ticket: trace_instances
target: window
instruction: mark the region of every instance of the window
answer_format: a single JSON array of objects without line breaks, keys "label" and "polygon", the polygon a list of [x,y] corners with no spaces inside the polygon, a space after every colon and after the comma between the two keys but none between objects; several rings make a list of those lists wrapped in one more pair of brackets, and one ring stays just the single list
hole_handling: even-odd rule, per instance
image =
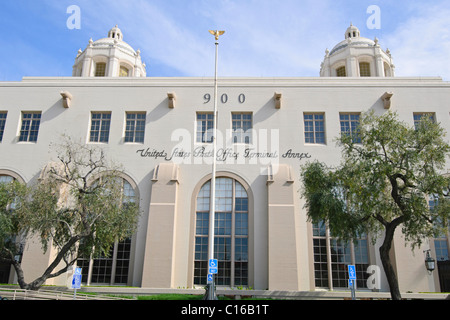
[{"label": "window", "polygon": [[346,77],[346,70],[345,66],[342,66],[336,69],[336,73],[337,77]]},{"label": "window", "polygon": [[0,112],[0,142],[2,142],[2,140],[4,132],[6,122],[7,112]]},{"label": "window", "polygon": [[413,116],[414,123],[414,127],[417,129],[420,123],[420,121],[426,117],[427,117],[433,122],[435,122],[435,113],[414,113]]},{"label": "window", "polygon": [[125,66],[120,66],[119,75],[119,77],[128,77],[129,73],[128,67],[127,69]]},{"label": "window", "polygon": [[252,113],[232,113],[232,139],[233,143],[244,143],[248,144],[252,143]]},{"label": "window", "polygon": [[196,140],[196,142],[201,143],[212,143],[213,137],[214,117],[213,113],[197,113]]},{"label": "window", "polygon": [[[435,234],[434,237],[434,242],[436,259],[439,264],[439,261],[446,261],[450,260],[449,257],[449,248],[448,244],[450,243],[449,239],[450,237],[450,223],[447,229],[447,232],[439,233]],[[430,210],[431,211],[435,210],[436,205],[438,204],[438,200],[435,196],[430,197],[430,198],[428,202]],[[442,220],[439,221],[441,222],[435,222],[442,224]]]},{"label": "window", "polygon": [[145,130],[146,118],[146,114],[141,112],[137,112],[131,113],[126,113],[126,120],[125,137],[124,142],[130,142],[143,143],[144,141]]},{"label": "window", "polygon": [[106,74],[106,63],[98,62],[97,64],[96,62],[95,76],[98,77],[104,77]]},{"label": "window", "polygon": [[359,63],[360,71],[360,76],[363,77],[369,77],[371,76],[370,67],[370,63],[366,62],[361,62]]},{"label": "window", "polygon": [[341,113],[340,116],[340,120],[341,134],[348,134],[353,137],[353,142],[356,143],[361,143],[361,138],[359,135],[359,131],[358,127],[360,122],[360,114],[358,113]]},{"label": "window", "polygon": [[20,132],[19,141],[24,142],[35,142],[37,141],[40,124],[41,117],[41,113],[39,112],[23,112],[22,115],[22,124]]},{"label": "window", "polygon": [[305,113],[304,116],[305,138],[305,143],[318,144],[325,144],[325,135],[324,114],[322,113]]},{"label": "window", "polygon": [[[218,261],[219,266],[218,270],[219,272],[216,276],[216,284],[228,286],[248,286],[248,198],[247,193],[243,186],[238,182],[230,178],[221,177],[216,179],[216,200],[214,242],[214,256]],[[195,256],[194,266],[194,285],[206,285],[208,269],[208,245],[209,223],[210,197],[210,180],[202,186],[202,187],[197,197],[196,212]]]},{"label": "window", "polygon": [[[366,271],[369,265],[368,244],[367,236],[362,236],[355,242],[344,242],[332,237],[329,237],[326,231],[328,227],[322,222],[313,225],[313,241],[314,263],[315,287],[344,288],[348,288],[348,265],[355,265],[357,274],[357,288],[366,288],[368,276]],[[331,267],[331,279],[328,271]],[[328,258],[328,252],[331,259],[331,262]]]},{"label": "window", "polygon": [[108,143],[109,139],[109,135],[111,118],[111,112],[92,112],[91,119],[90,142],[95,142]]},{"label": "window", "polygon": [[[124,285],[128,284],[128,278],[131,253],[131,237],[120,242],[117,241],[112,247],[108,256],[94,259],[90,259],[89,257],[82,257],[77,260],[77,266],[82,268],[82,282],[88,284],[103,284],[112,285],[117,284]],[[123,200],[124,204],[136,201],[136,196],[135,191],[129,182],[123,179]]]}]

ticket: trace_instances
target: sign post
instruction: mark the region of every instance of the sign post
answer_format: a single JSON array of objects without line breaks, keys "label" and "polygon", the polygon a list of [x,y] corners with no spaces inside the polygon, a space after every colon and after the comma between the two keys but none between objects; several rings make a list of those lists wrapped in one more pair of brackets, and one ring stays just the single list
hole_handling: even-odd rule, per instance
[{"label": "sign post", "polygon": [[351,294],[352,300],[356,300],[355,289],[356,291],[356,272],[355,265],[348,265],[349,284],[349,286],[351,290]]},{"label": "sign post", "polygon": [[76,291],[81,288],[82,270],[81,268],[75,268],[72,281],[72,289],[74,289],[74,298],[72,299],[76,300]]}]

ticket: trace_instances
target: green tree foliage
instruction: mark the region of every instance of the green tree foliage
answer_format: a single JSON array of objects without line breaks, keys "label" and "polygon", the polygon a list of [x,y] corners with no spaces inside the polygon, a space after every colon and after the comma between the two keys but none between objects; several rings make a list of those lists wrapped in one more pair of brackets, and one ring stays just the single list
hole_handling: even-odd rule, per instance
[{"label": "green tree foliage", "polygon": [[[323,221],[327,223],[333,236],[346,240],[356,239],[358,234],[369,233],[375,239],[380,236],[385,236],[380,249],[380,255],[390,287],[392,299],[401,299],[397,278],[389,257],[389,253],[396,228],[400,228],[405,238],[413,248],[422,244],[423,240],[443,231],[448,226],[449,212],[449,177],[445,175],[445,167],[450,148],[445,138],[445,132],[437,123],[425,116],[416,128],[399,121],[396,113],[388,112],[378,117],[372,112],[362,115],[358,133],[362,143],[355,143],[355,137],[348,134],[342,134],[337,140],[342,152],[342,161],[338,167],[332,168],[323,163],[311,162],[301,168],[301,177],[303,184],[302,195],[305,199],[309,217],[312,222]],[[438,204],[430,211],[428,201],[433,196]]]},{"label": "green tree foliage", "polygon": [[[76,143],[67,138],[57,148],[58,160],[46,166],[37,182],[27,186],[17,182],[0,184],[0,258],[12,264],[18,276],[20,287],[34,290],[39,289],[46,280],[66,272],[75,262],[79,256],[107,256],[116,240],[120,241],[129,237],[135,232],[139,215],[138,199],[124,199],[122,172],[107,161],[104,151],[99,148]],[[25,282],[20,262],[15,259],[21,252],[23,245],[31,239],[39,239],[44,253],[52,246],[57,253],[53,261],[40,277],[29,283]]]}]

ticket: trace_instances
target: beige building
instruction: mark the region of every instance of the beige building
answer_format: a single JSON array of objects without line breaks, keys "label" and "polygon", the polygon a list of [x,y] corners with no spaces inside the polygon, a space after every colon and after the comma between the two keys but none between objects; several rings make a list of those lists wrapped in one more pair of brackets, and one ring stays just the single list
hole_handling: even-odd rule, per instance
[{"label": "beige building", "polygon": [[[381,265],[377,244],[373,245],[368,237],[347,245],[329,237],[326,227],[309,224],[300,194],[299,172],[301,164],[314,159],[332,164],[339,163],[340,153],[333,140],[343,130],[352,130],[358,122],[361,111],[373,110],[379,114],[393,110],[406,122],[411,124],[424,113],[430,113],[450,133],[449,112],[450,84],[439,78],[412,78],[394,77],[394,64],[390,53],[381,49],[379,43],[362,37],[356,27],[350,25],[343,40],[325,55],[318,78],[218,78],[218,112],[215,252],[219,263],[218,286],[301,291],[344,288],[348,285],[347,264],[356,265],[358,290],[389,290]],[[207,281],[209,204],[212,155],[211,132],[213,124],[214,78],[159,78],[148,76],[140,54],[123,41],[123,34],[116,25],[104,39],[89,42],[85,50],[76,55],[72,77],[25,77],[21,82],[0,82],[0,181],[18,180],[28,184],[38,178],[44,166],[56,156],[49,151],[49,144],[64,134],[105,149],[109,157],[124,166],[124,191],[138,199],[142,212],[137,232],[130,240],[116,244],[109,258],[77,261],[83,269],[83,284],[124,285],[156,288],[203,287]],[[398,232],[393,245],[392,255],[401,291],[440,291],[448,287],[449,275],[442,271],[448,262],[449,235],[425,241],[424,246],[412,252]],[[37,276],[48,266],[53,252],[43,255],[38,243],[26,243],[21,260],[28,281]],[[424,262],[427,248],[443,267],[428,274]],[[15,274],[9,267],[0,266],[0,282],[15,282]],[[69,274],[48,281],[48,284],[66,284]],[[366,281],[373,271],[376,282]]]}]

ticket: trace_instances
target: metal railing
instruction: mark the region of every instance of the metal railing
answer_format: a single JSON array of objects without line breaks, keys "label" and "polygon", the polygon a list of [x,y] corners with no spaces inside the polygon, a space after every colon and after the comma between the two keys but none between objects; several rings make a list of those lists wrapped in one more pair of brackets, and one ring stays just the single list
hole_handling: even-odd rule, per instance
[{"label": "metal railing", "polygon": [[76,293],[68,291],[67,292],[51,290],[39,290],[37,291],[21,289],[14,289],[0,288],[0,294],[1,300],[128,300],[123,298],[105,295]]}]

